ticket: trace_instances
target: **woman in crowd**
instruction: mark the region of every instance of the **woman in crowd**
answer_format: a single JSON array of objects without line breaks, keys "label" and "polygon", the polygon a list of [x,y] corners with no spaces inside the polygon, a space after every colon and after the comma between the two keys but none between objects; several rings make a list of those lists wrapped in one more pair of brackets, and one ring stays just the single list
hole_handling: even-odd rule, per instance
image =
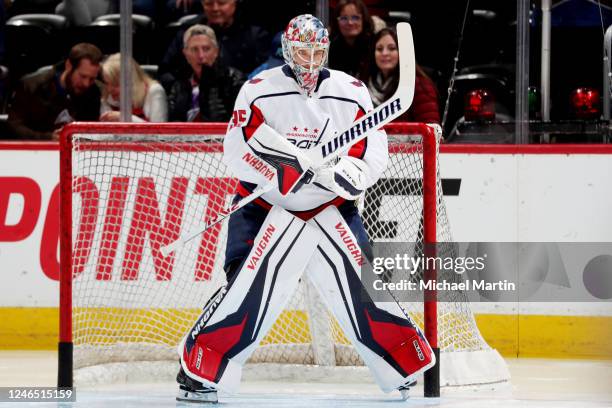
[{"label": "woman in crowd", "polygon": [[[165,91],[161,85],[146,74],[136,61],[132,60],[132,121],[137,122],[166,122],[168,118],[168,109]],[[108,57],[102,64],[102,77],[105,84],[102,97],[101,112],[100,121],[120,121],[119,105],[120,89],[120,54],[116,53]]]},{"label": "woman in crowd", "polygon": [[367,77],[369,58],[372,49],[373,23],[367,8],[362,0],[339,0],[333,14],[331,21],[331,32],[332,36],[329,51],[329,68],[343,71],[362,80]]},{"label": "woman in crowd", "polygon": [[[370,73],[367,83],[375,108],[394,94],[397,88],[399,77],[399,58],[397,34],[392,28],[385,28],[376,33],[374,40],[374,50]],[[440,117],[438,95],[436,87],[432,80],[425,73],[417,64],[416,69],[415,93],[413,102],[409,110],[397,119],[397,121],[430,123],[440,123]]]}]

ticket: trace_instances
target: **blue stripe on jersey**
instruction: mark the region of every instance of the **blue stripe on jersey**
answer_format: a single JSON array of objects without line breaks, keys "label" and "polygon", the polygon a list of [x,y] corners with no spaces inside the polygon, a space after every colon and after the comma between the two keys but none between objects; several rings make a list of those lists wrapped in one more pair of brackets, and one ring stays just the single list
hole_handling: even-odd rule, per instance
[{"label": "blue stripe on jersey", "polygon": [[278,93],[268,94],[262,95],[257,97],[251,102],[250,106],[252,106],[258,99],[262,99],[267,98],[280,96],[293,95],[293,94],[300,95],[300,92],[295,91],[291,91],[289,92]]},{"label": "blue stripe on jersey", "polygon": [[333,99],[342,101],[356,104],[360,110],[364,113],[366,113],[365,109],[355,100],[347,98],[336,96],[328,95],[326,96],[322,96],[318,99]]}]

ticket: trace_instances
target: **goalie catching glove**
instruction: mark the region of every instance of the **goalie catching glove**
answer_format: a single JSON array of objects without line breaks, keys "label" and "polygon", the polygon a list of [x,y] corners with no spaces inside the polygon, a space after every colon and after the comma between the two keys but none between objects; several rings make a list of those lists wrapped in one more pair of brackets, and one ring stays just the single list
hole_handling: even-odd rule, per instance
[{"label": "goalie catching glove", "polygon": [[348,200],[356,200],[363,192],[367,188],[366,179],[367,164],[362,160],[348,156],[342,156],[334,166],[320,168],[316,175],[316,182],[333,192],[339,196]]}]

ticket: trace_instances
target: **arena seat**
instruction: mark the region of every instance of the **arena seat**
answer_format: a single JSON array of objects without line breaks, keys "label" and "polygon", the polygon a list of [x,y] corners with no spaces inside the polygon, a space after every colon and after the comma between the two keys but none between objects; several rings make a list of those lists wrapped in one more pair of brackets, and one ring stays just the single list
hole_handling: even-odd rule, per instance
[{"label": "arena seat", "polygon": [[[120,47],[120,14],[107,14],[99,17],[88,26],[75,28],[75,38],[79,38],[79,42],[85,41],[97,45],[104,54],[111,54],[119,51]],[[140,15],[132,15],[132,26],[133,34],[132,53],[135,59],[140,63],[145,63],[149,62],[150,56],[150,51],[156,46],[151,40],[151,34],[153,33],[154,23],[148,16]]]},{"label": "arena seat", "polygon": [[67,52],[65,37],[67,21],[64,16],[52,14],[25,14],[12,17],[6,22],[6,59],[12,79],[17,79],[23,75],[34,70],[43,65],[59,62]]}]

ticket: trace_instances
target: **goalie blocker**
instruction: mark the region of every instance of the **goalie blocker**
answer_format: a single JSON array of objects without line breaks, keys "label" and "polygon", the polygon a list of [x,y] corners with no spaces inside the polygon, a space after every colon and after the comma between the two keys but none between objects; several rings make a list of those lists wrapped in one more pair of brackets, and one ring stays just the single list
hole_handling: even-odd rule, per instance
[{"label": "goalie blocker", "polygon": [[342,329],[368,366],[382,391],[389,392],[411,382],[415,376],[435,364],[433,352],[421,331],[396,303],[389,303],[380,308],[369,298],[363,289],[360,278],[360,268],[366,260],[351,229],[336,207],[329,207],[306,223],[278,206],[274,206],[265,219],[249,254],[243,261],[235,277],[211,299],[200,316],[179,347],[181,367],[189,377],[207,386],[230,392],[238,391],[243,366],[278,316],[303,275],[310,280],[334,315]]}]

